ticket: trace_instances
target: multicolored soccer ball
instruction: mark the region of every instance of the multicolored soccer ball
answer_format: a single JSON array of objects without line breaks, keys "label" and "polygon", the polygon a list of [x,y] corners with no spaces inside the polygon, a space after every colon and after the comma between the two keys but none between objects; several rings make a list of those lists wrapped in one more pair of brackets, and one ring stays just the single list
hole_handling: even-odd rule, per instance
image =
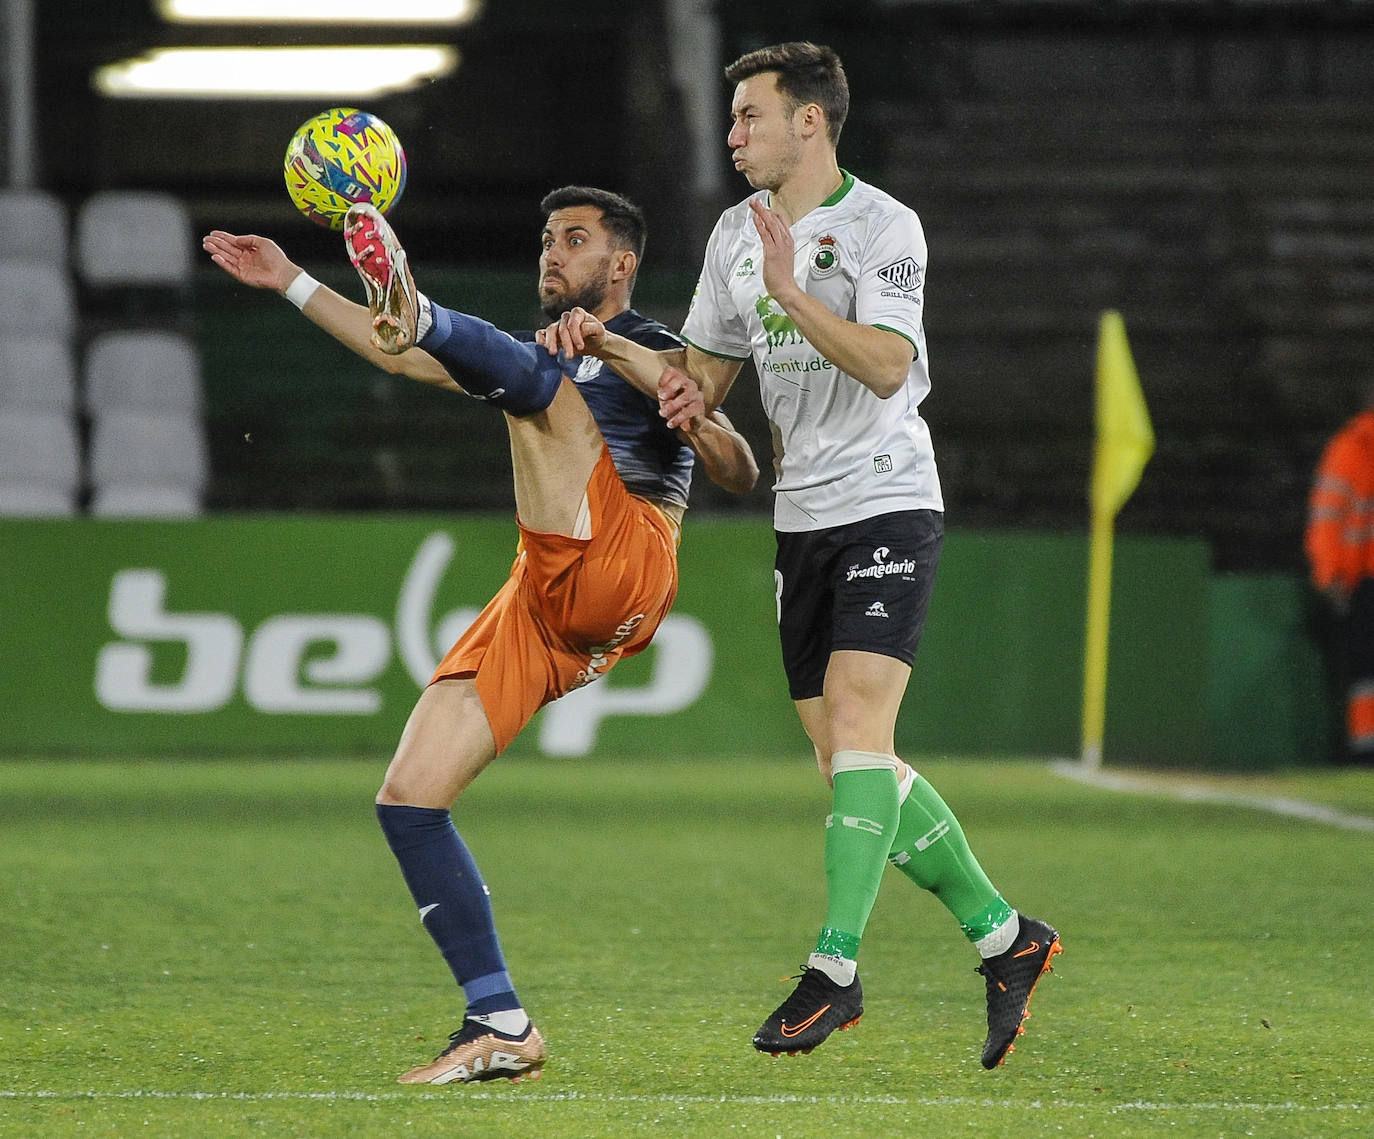
[{"label": "multicolored soccer ball", "polygon": [[396,205],[404,190],[407,169],[404,151],[394,131],[383,120],[366,111],[342,107],[325,110],[302,125],[291,138],[284,159],[284,178],[292,202],[312,221],[335,230],[342,229],[347,210],[354,204],[367,201],[384,214]]}]

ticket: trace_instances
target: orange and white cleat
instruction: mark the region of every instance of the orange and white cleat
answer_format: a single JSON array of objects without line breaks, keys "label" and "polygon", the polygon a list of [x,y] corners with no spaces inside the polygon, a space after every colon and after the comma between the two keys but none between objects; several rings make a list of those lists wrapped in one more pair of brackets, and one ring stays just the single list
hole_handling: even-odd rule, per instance
[{"label": "orange and white cleat", "polygon": [[507,1079],[513,1082],[540,1078],[548,1054],[542,1036],[532,1023],[519,1036],[504,1033],[471,1018],[464,1020],[462,1028],[450,1035],[450,1045],[430,1063],[413,1069],[398,1077],[398,1082],[408,1084],[427,1084],[472,1083],[496,1079]]}]

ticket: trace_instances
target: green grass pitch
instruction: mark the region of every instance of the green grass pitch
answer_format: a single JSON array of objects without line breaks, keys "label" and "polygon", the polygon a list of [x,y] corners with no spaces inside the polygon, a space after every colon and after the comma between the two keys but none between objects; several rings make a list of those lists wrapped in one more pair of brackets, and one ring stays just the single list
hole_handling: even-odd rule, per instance
[{"label": "green grass pitch", "polygon": [[[458,822],[487,874],[514,979],[552,1050],[543,1080],[447,1088],[399,1087],[394,1075],[438,1052],[460,1016],[460,996],[421,928],[369,805],[384,758],[141,762],[31,759],[0,762],[0,1049],[0,1136],[705,1136],[1342,1136],[1374,1133],[1374,1002],[1370,996],[1374,836],[1236,806],[1113,793],[1062,779],[1041,762],[936,759],[918,763],[954,807],[989,873],[1012,903],[1059,926],[1066,950],[1037,991],[1027,1034],[1002,1070],[980,1069],[984,1008],[975,955],[939,904],[890,872],[864,941],[865,1019],[809,1056],[775,1059],[752,1052],[751,1032],[783,996],[823,917],[822,824],[828,800],[807,759],[497,761],[459,805]],[[1313,798],[1348,811],[1374,815],[1374,774],[1315,772],[1247,783],[1248,790]]]}]

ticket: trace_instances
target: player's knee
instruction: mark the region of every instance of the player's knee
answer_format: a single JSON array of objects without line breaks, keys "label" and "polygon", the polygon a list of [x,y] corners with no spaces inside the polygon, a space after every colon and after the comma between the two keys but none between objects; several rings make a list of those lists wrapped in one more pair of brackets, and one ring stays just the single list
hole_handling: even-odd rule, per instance
[{"label": "player's knee", "polygon": [[533,364],[529,371],[496,395],[490,396],[488,400],[512,416],[525,417],[537,414],[548,409],[557,394],[563,377],[560,364],[556,358],[549,356],[540,348],[535,348]]}]

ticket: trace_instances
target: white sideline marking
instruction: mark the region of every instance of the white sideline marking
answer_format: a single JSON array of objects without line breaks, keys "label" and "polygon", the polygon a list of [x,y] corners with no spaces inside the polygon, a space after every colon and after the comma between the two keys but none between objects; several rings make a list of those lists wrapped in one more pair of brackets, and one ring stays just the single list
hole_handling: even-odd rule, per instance
[{"label": "white sideline marking", "polygon": [[1197,783],[1177,782],[1169,778],[1134,775],[1098,769],[1085,771],[1077,761],[1056,759],[1050,766],[1056,773],[1079,782],[1109,790],[1131,793],[1156,795],[1188,802],[1202,802],[1245,807],[1302,819],[1337,828],[1374,833],[1374,818],[1344,811],[1308,801],[1278,796],[1247,795]]},{"label": "white sideline marking", "polygon": [[1111,1104],[1085,1101],[996,1099],[979,1097],[817,1096],[781,1095],[737,1096],[557,1093],[519,1090],[508,1093],[449,1091],[371,1092],[349,1091],[327,1092],[212,1092],[143,1090],[118,1092],[37,1090],[28,1092],[0,1089],[0,1099],[26,1099],[64,1101],[85,1100],[297,1101],[345,1101],[368,1102],[429,1100],[452,1102],[456,1095],[466,1099],[535,1101],[539,1102],[638,1103],[656,1105],[694,1104],[773,1105],[799,1104],[836,1105],[884,1105],[967,1108],[1060,1109],[1155,1112],[1202,1111],[1250,1111],[1266,1113],[1308,1113],[1363,1112],[1374,1110],[1374,1104],[1361,1102],[1301,1104],[1290,1100],[1270,1103],[1239,1101],[1134,1101]]}]

